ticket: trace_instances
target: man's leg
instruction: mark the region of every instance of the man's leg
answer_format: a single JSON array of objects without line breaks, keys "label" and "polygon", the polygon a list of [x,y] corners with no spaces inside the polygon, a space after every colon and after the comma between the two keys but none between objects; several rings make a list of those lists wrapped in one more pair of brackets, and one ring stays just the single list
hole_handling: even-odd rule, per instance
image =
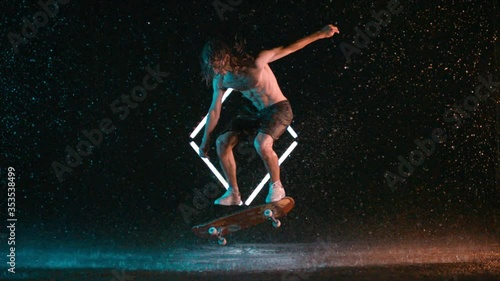
[{"label": "man's leg", "polygon": [[217,152],[225,177],[229,184],[229,187],[226,193],[220,198],[215,201],[215,204],[224,205],[228,206],[231,205],[241,205],[241,198],[237,182],[236,173],[236,163],[234,158],[233,151],[234,146],[238,143],[238,137],[237,133],[233,131],[228,132],[223,134],[218,137],[216,143],[217,148]]},{"label": "man's leg", "polygon": [[285,197],[285,193],[284,189],[281,184],[280,179],[280,168],[278,162],[278,157],[273,148],[274,140],[270,135],[260,132],[255,139],[254,145],[258,153],[261,157],[263,161],[265,166],[271,177],[271,183],[268,194],[266,198],[266,203],[278,201],[284,197]]},{"label": "man's leg", "polygon": [[230,131],[219,136],[216,141],[217,151],[218,157],[227,181],[231,187],[233,187],[238,193],[238,188],[236,174],[236,165],[234,157],[233,150],[234,146],[238,143],[238,135],[234,132]]},{"label": "man's leg", "polygon": [[272,183],[280,181],[280,169],[278,163],[278,157],[273,149],[274,139],[269,135],[261,132],[260,131],[255,139],[254,145],[258,153],[262,159],[266,168],[269,173],[271,177],[271,181]]},{"label": "man's leg", "polygon": [[278,162],[278,157],[273,148],[274,141],[278,139],[286,130],[293,118],[293,114],[290,103],[286,100],[274,104],[265,109],[260,112],[260,120],[261,122],[259,132],[255,140],[255,147],[262,159],[271,177],[271,181],[268,194],[266,198],[266,202],[275,202],[285,197],[285,192],[280,180],[280,168]]}]

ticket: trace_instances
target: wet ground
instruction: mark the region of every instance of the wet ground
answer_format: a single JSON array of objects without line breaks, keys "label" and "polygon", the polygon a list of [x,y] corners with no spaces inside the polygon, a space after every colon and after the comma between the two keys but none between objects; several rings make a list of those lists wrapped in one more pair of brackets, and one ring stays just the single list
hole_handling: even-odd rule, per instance
[{"label": "wet ground", "polygon": [[23,252],[22,260],[29,261],[29,266],[16,268],[16,275],[1,273],[2,280],[51,280],[55,281],[102,280],[110,281],[143,280],[283,280],[291,281],[304,280],[443,280],[500,280],[500,245],[493,243],[476,243],[448,244],[444,241],[428,243],[424,241],[415,242],[373,243],[346,244],[317,241],[317,243],[289,244],[237,244],[221,246],[215,244],[195,245],[152,251],[144,251],[116,252],[87,249],[54,252],[40,251]]}]

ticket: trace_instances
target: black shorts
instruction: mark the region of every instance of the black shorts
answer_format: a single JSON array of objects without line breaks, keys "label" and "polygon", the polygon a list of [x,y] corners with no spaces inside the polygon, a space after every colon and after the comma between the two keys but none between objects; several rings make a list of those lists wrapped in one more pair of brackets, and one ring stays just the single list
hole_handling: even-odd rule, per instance
[{"label": "black shorts", "polygon": [[232,120],[228,130],[224,132],[233,131],[242,134],[248,134],[257,131],[270,135],[275,141],[284,133],[286,129],[291,123],[293,118],[293,114],[289,100],[285,100],[274,104],[257,112],[246,112],[246,114],[241,114]]}]

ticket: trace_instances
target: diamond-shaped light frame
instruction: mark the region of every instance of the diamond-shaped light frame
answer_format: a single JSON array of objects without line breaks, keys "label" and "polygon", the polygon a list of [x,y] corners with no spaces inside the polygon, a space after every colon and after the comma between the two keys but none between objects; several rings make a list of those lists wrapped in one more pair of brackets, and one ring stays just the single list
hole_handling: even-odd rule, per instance
[{"label": "diamond-shaped light frame", "polygon": [[[197,154],[199,153],[199,147],[193,140],[205,125],[207,121],[208,113],[193,131],[190,135],[191,140],[190,144]],[[210,161],[208,158],[200,157],[205,163],[212,172],[225,188],[228,189],[229,185],[225,179]],[[249,197],[245,202],[245,205],[250,205],[251,203],[266,183],[271,177],[268,172],[257,186]],[[293,141],[293,142],[287,149],[279,158],[279,164],[280,166],[283,162],[290,154],[293,150],[298,145],[297,141]],[[295,140],[298,136],[291,126],[287,126],[287,130]],[[232,88],[228,88],[224,94],[221,102],[223,103],[227,97],[231,94],[233,90]]]}]

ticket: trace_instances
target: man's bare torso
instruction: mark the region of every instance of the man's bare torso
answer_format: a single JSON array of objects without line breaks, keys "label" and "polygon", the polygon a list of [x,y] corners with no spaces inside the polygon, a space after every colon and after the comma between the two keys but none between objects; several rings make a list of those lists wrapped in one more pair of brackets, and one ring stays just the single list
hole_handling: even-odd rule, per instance
[{"label": "man's bare torso", "polygon": [[232,88],[237,91],[241,91],[242,95],[251,101],[255,107],[260,110],[281,101],[286,100],[286,98],[281,91],[274,74],[268,64],[261,67],[249,67],[244,69],[237,73],[228,72],[220,77],[222,80],[220,86],[222,88]]}]

